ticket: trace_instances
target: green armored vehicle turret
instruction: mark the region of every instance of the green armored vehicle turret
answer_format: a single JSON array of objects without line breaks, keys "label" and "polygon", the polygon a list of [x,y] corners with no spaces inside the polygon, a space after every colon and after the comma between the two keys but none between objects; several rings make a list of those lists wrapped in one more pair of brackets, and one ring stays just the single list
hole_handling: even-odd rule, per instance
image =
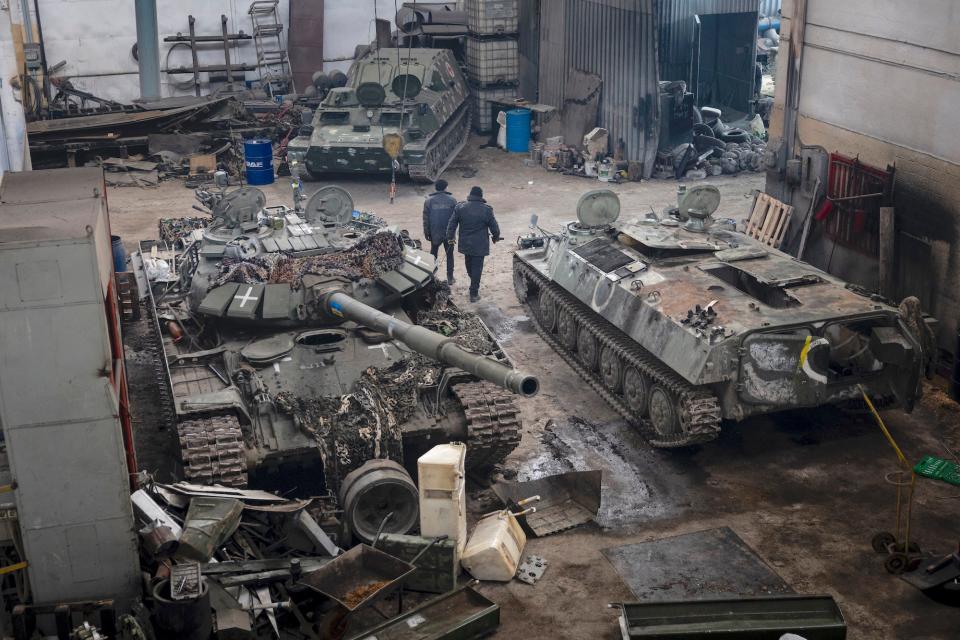
[{"label": "green armored vehicle turret", "polygon": [[[185,477],[188,481],[243,487],[249,482],[284,487],[289,470],[306,470],[326,491],[339,496],[347,525],[360,538],[369,542],[386,513],[395,512],[385,531],[406,532],[416,523],[418,498],[415,485],[403,467],[435,444],[457,440],[468,444],[467,466],[482,468],[501,461],[520,441],[520,413],[512,398],[536,394],[538,380],[513,368],[497,341],[477,317],[461,312],[447,300],[449,290],[434,278],[434,260],[403,233],[371,215],[355,212],[350,195],[341,188],[327,185],[301,207],[266,207],[264,193],[250,187],[227,192],[199,191],[198,198],[212,211],[213,219],[177,257],[178,273],[154,280],[151,290],[165,370],[177,424]],[[149,251],[140,251],[150,267]]]},{"label": "green armored vehicle turret", "polygon": [[397,159],[397,170],[418,181],[433,182],[465,145],[469,131],[468,87],[452,53],[445,49],[395,48],[367,48],[351,65],[346,86],[332,89],[316,110],[311,124],[302,128],[299,136],[289,142],[287,156],[292,171],[306,177],[332,173],[391,173],[394,161],[384,147],[385,139],[403,140]]},{"label": "green armored vehicle turret", "polygon": [[529,307],[543,337],[601,396],[628,420],[650,428],[649,439],[654,446],[677,447],[708,441],[718,436],[721,420],[740,421],[754,414],[862,400],[865,392],[875,405],[911,408],[920,393],[919,379],[933,353],[930,330],[914,305],[906,301],[899,308],[737,231],[732,223],[711,220],[721,198],[716,187],[702,186],[687,190],[676,217],[643,216],[621,221],[619,200],[612,191],[592,191],[581,197],[575,222],[569,222],[560,233],[524,236],[514,258],[513,278],[517,297]]}]

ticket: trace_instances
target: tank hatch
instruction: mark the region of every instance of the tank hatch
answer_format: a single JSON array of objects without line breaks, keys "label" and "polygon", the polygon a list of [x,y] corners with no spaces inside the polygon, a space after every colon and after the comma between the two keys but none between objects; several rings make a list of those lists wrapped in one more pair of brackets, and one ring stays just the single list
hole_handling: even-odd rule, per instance
[{"label": "tank hatch", "polygon": [[316,224],[324,223],[338,225],[345,225],[350,221],[354,210],[354,202],[351,195],[343,188],[333,185],[328,185],[319,189],[310,197],[305,206],[303,214],[305,219],[311,223]]},{"label": "tank hatch", "polygon": [[577,204],[577,218],[582,227],[600,227],[612,225],[619,218],[620,210],[620,202],[616,193],[610,190],[592,190],[582,195]]}]

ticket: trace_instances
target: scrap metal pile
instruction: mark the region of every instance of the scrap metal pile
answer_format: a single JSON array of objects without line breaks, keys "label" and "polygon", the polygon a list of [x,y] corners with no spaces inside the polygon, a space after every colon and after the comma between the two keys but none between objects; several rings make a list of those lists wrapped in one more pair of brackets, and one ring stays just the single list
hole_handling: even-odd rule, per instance
[{"label": "scrap metal pile", "polygon": [[209,218],[191,217],[183,217],[179,218],[162,218],[158,220],[158,236],[160,240],[176,248],[182,248],[187,238],[191,235],[193,231],[206,228],[210,222]]},{"label": "scrap metal pile", "polygon": [[220,275],[212,282],[211,286],[220,286],[229,282],[245,284],[274,283],[289,283],[298,288],[307,274],[345,278],[354,281],[364,278],[373,279],[386,272],[399,268],[403,263],[403,251],[394,233],[387,231],[369,233],[347,249],[320,255],[296,258],[277,253],[260,255],[250,259],[223,259]]}]

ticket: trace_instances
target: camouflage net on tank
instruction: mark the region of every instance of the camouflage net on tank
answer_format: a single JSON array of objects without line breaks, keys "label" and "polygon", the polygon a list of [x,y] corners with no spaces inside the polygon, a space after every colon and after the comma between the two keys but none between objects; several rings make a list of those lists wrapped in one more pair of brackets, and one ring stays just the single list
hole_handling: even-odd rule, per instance
[{"label": "camouflage net on tank", "polygon": [[309,257],[292,257],[278,253],[262,255],[249,259],[223,259],[220,268],[220,274],[211,284],[211,288],[234,282],[244,284],[275,283],[289,283],[295,288],[300,287],[305,276],[314,275],[346,278],[350,280],[365,278],[373,279],[384,273],[398,269],[403,263],[403,249],[395,234],[386,230],[367,234],[347,249]]},{"label": "camouflage net on tank", "polygon": [[[415,417],[419,403],[419,389],[437,384],[443,368],[443,364],[412,351],[405,359],[383,368],[372,367],[363,372],[351,393],[335,397],[298,397],[288,392],[281,392],[275,396],[276,408],[293,416],[301,429],[316,439],[323,461],[325,480],[330,489],[336,491],[345,475],[371,458],[387,458],[402,462],[402,425]],[[490,354],[494,346],[485,328],[478,318],[446,304],[450,288],[439,283],[435,290],[427,292],[431,300],[441,305],[418,315],[418,324],[453,338],[463,347],[481,354]]]},{"label": "camouflage net on tank", "polygon": [[300,428],[316,439],[323,463],[325,480],[328,488],[336,492],[343,477],[369,459],[384,458],[402,461],[402,438],[401,425],[412,418],[418,406],[418,388],[436,383],[441,366],[415,353],[409,358],[385,368],[370,368],[365,371],[355,385],[353,392],[337,397],[297,397],[288,392],[280,392],[275,398],[277,408],[293,416]]}]

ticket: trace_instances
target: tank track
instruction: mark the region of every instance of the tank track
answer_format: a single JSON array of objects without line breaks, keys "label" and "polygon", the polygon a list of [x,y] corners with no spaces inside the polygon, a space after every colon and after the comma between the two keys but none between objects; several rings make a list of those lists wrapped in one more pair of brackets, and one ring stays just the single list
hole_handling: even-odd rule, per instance
[{"label": "tank track", "polygon": [[187,481],[203,484],[217,484],[244,489],[247,484],[246,458],[244,450],[243,435],[238,419],[232,414],[212,414],[181,421],[177,426],[183,464],[184,477]]},{"label": "tank track", "polygon": [[501,462],[519,445],[521,438],[521,426],[520,412],[513,400],[513,394],[489,382],[465,382],[454,386],[451,390],[462,406],[466,419],[469,439],[467,448],[466,467],[471,468],[483,468]]},{"label": "tank track", "polygon": [[158,408],[158,412],[162,429],[172,427],[176,421],[176,414],[173,394],[166,364],[166,356],[155,307],[150,303],[147,321],[149,325],[150,338],[146,348],[151,361],[151,367],[156,383]]},{"label": "tank track", "polygon": [[[523,299],[530,310],[534,325],[541,336],[605,401],[628,421],[640,427],[645,438],[655,447],[666,448],[683,447],[707,442],[716,438],[720,429],[721,411],[717,397],[709,391],[692,385],[638,345],[621,331],[563,289],[514,256],[514,274],[518,297]],[[632,366],[647,377],[649,382],[660,385],[673,395],[682,431],[674,436],[665,436],[655,431],[647,420],[632,410],[620,393],[613,391],[605,385],[599,372],[590,371],[562,344],[556,334],[541,325],[535,297],[528,292],[531,283],[553,300],[559,312],[563,310],[571,314],[579,327],[587,327],[598,342],[598,353],[605,347],[611,348],[622,364],[622,369]]]},{"label": "tank track", "polygon": [[450,120],[444,130],[432,139],[426,150],[424,164],[407,164],[407,170],[410,178],[416,182],[431,183],[435,181],[465,146],[469,131],[469,107],[465,102],[459,114]]}]

